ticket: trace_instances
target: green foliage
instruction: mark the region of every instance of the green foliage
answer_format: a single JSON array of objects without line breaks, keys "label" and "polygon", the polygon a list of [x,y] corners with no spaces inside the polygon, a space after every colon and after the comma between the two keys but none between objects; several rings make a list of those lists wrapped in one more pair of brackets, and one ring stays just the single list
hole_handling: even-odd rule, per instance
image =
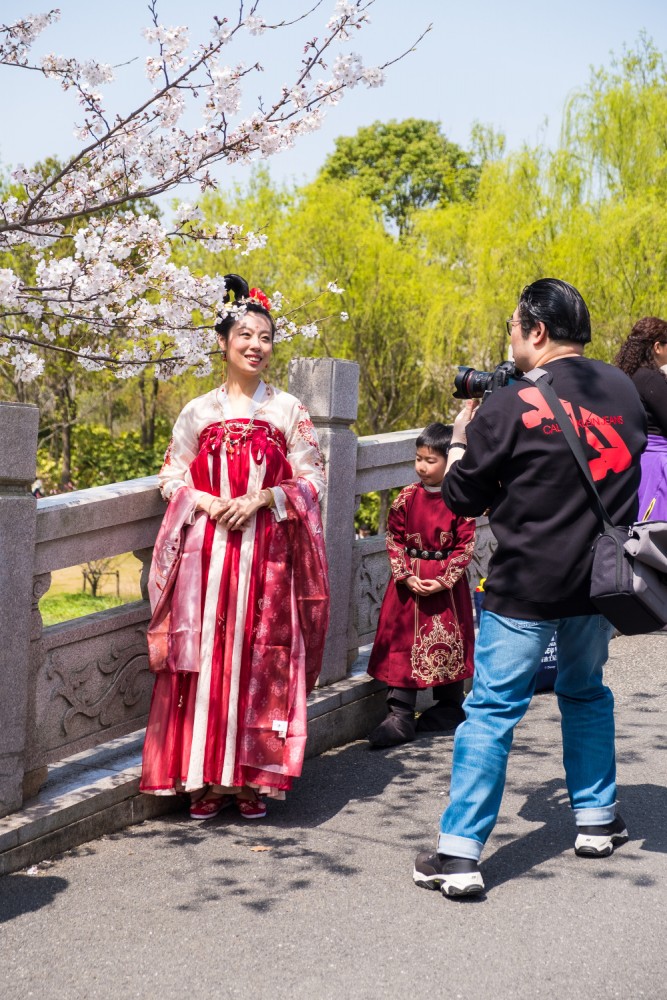
[{"label": "green foliage", "polygon": [[[151,448],[142,445],[140,431],[122,432],[114,437],[106,427],[80,424],[73,431],[72,488],[82,489],[156,474],[161,467],[169,438],[169,431],[163,421],[158,429],[155,445]],[[49,455],[47,449],[39,448],[37,470],[47,494],[59,491],[58,466]]]},{"label": "green foliage", "polygon": [[[266,233],[269,245],[249,256],[215,254],[184,239],[174,248],[174,259],[204,274],[237,271],[271,295],[277,288],[284,294],[290,319],[319,322],[320,338],[277,345],[269,379],[286,387],[288,360],[295,355],[328,355],[356,360],[360,366],[359,434],[374,434],[420,426],[433,419],[451,420],[459,405],[451,396],[457,364],[489,369],[506,357],[508,344],[503,321],[512,311],[524,284],[551,274],[576,284],[589,304],[593,323],[592,355],[611,361],[633,323],[643,315],[665,315],[667,200],[667,65],[664,55],[643,35],[635,48],[595,72],[567,106],[559,149],[527,148],[506,154],[503,136],[488,126],[474,125],[468,153],[448,141],[435,121],[379,122],[339,141],[315,182],[299,188],[273,184],[266,169],[255,170],[247,185],[207,194],[200,204],[208,222],[234,222]],[[155,398],[150,384],[120,383],[106,375],[90,376],[60,358],[24,398],[40,403],[43,415],[39,473],[51,488],[59,487],[65,467],[77,487],[151,474],[160,467],[170,425],[186,401],[217,384],[219,373],[202,380],[189,375],[160,386]],[[380,500],[367,500],[356,519],[376,526]],[[154,447],[140,442],[152,440],[152,404],[159,415]],[[330,280],[345,290],[341,297],[325,291]],[[32,261],[21,261],[29,278]]]},{"label": "green foliage", "polygon": [[397,227],[401,235],[407,232],[414,214],[421,209],[474,197],[479,173],[466,152],[444,136],[438,123],[419,119],[407,119],[403,121],[378,122],[358,130],[355,136],[336,138],[334,152],[327,159],[321,174],[324,179],[336,182],[354,180],[360,193],[381,206],[386,218]]},{"label": "green foliage", "polygon": [[[355,516],[355,531],[357,532],[365,527],[369,527],[372,535],[378,533],[381,504],[381,493],[376,491],[362,495],[360,499],[360,504]],[[387,507],[389,507],[400,491],[397,487],[396,489],[387,490]]]},{"label": "green foliage", "polygon": [[646,35],[641,34],[635,50],[624,49],[621,57],[612,59],[610,68],[593,71],[587,88],[583,89],[571,98],[566,113],[563,134],[563,144],[574,152],[588,166],[588,186],[591,195],[603,198],[610,196],[630,197],[656,193],[667,194],[667,65],[664,57]]},{"label": "green foliage", "polygon": [[169,438],[168,432],[162,428],[152,449],[142,445],[140,435],[137,431],[124,432],[113,438],[105,427],[89,427],[81,425],[75,429],[75,449],[76,458],[73,472],[78,489],[109,482],[120,481],[156,474],[161,467]]},{"label": "green foliage", "polygon": [[440,338],[428,336],[427,357],[451,364],[464,363],[487,369],[506,357],[507,345],[503,322],[515,306],[523,285],[547,275],[562,277],[579,288],[590,307],[593,327],[592,355],[611,362],[633,323],[644,314],[665,314],[667,243],[661,238],[667,224],[667,69],[662,55],[643,37],[636,51],[626,51],[610,70],[593,71],[589,86],[570,102],[559,150],[527,149],[502,157],[490,154],[483,164],[476,201],[468,205],[454,204],[418,214],[414,234],[416,248],[426,263],[429,287],[434,288],[433,313],[439,317]]}]

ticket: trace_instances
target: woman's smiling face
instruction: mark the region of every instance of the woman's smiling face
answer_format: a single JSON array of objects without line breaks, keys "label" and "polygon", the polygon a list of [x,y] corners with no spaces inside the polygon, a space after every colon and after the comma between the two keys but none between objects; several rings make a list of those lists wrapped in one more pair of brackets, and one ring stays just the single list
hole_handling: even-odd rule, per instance
[{"label": "woman's smiling face", "polygon": [[259,373],[267,367],[273,350],[273,340],[270,320],[260,313],[246,312],[231,329],[226,339],[220,338],[221,345],[226,352],[228,371],[246,376]]}]

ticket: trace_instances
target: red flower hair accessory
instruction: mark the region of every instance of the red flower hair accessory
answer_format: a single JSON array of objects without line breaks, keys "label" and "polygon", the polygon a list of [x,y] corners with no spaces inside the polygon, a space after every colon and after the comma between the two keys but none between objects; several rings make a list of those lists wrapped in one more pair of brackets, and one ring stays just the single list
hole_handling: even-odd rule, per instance
[{"label": "red flower hair accessory", "polygon": [[251,288],[248,296],[249,300],[254,300],[269,312],[271,309],[271,303],[267,296],[258,288]]}]

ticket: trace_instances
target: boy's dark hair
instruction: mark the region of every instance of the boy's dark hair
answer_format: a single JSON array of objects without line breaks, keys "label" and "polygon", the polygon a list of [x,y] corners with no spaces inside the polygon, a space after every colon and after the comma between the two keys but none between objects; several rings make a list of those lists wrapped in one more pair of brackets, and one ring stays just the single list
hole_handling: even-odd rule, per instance
[{"label": "boy's dark hair", "polygon": [[428,448],[446,458],[452,435],[452,428],[445,425],[439,422],[435,422],[426,426],[417,438],[416,443],[416,448],[424,447]]},{"label": "boy's dark hair", "polygon": [[591,331],[590,318],[587,306],[578,290],[568,283],[559,279],[544,278],[524,287],[519,300],[518,308],[521,324],[522,336],[527,337],[531,329],[540,321],[544,323],[552,340],[573,342],[586,345],[591,339]]}]

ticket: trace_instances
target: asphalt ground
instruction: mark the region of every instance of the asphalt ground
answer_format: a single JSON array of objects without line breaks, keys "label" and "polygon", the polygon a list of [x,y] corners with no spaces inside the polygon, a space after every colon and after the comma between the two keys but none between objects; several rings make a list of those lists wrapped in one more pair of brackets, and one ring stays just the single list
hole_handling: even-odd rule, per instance
[{"label": "asphalt ground", "polygon": [[613,640],[607,678],[616,695],[619,801],[632,839],[606,860],[579,859],[573,854],[574,828],[564,790],[557,705],[553,694],[537,695],[516,733],[500,819],[482,858],[487,891],[483,898],[455,901],[413,886],[411,875],[414,854],[434,845],[449,780],[452,739],[441,735],[382,752],[356,742],[306,762],[304,775],[287,801],[273,805],[265,822],[249,822],[228,811],[203,824],[178,812],[102,838],[29,870],[0,878],[0,996],[5,1000],[33,997],[51,1000],[182,1000],[183,996],[288,1000],[450,997],[454,1000],[628,1000],[666,998],[667,880],[667,634]]}]

